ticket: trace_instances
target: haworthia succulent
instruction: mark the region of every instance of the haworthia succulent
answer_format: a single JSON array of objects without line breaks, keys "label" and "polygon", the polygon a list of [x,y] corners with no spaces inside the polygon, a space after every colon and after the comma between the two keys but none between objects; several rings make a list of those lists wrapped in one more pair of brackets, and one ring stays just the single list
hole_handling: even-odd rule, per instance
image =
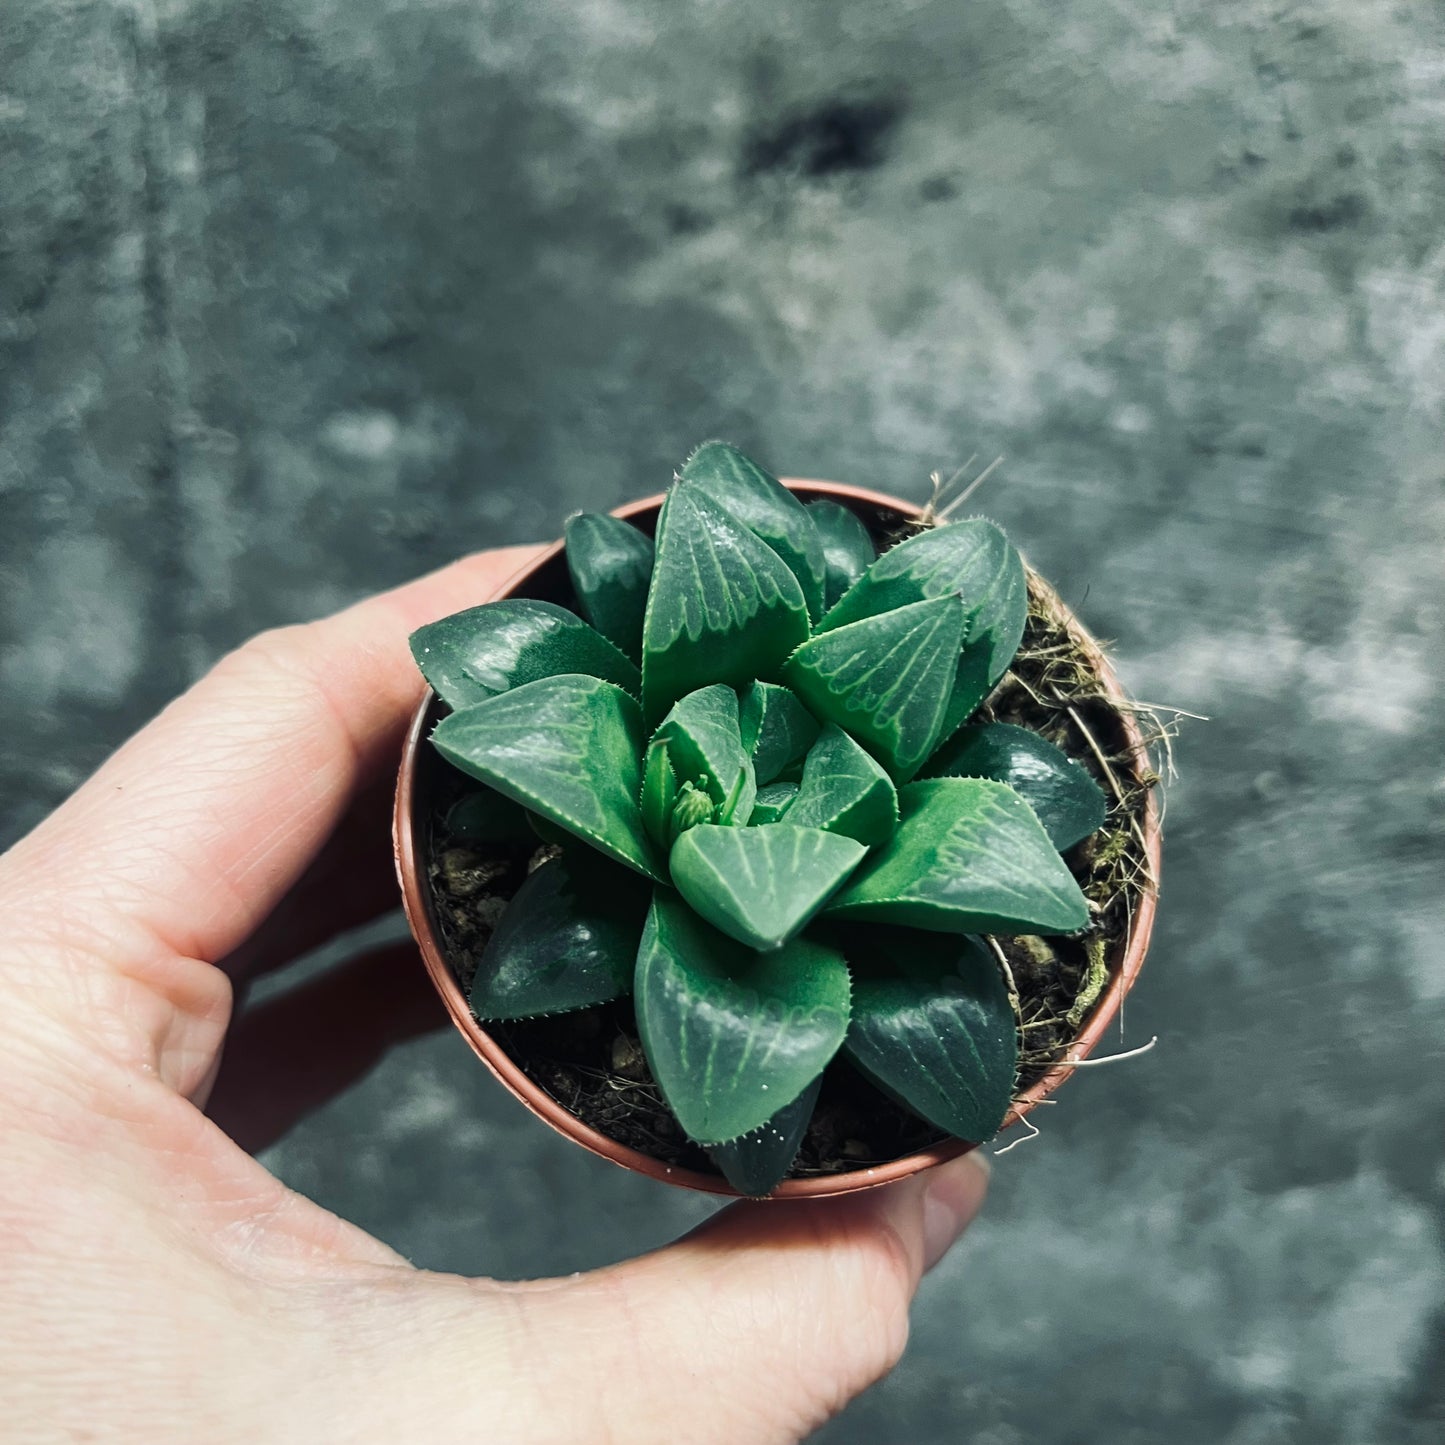
[{"label": "haworthia succulent", "polygon": [[677,698],[709,684],[724,683],[743,690],[757,678],[776,678],[784,660],[808,634],[808,612],[796,578],[776,552],[697,487],[677,487],[668,495],[659,520],[657,551],[644,631],[643,700],[648,716],[656,721]]},{"label": "haworthia succulent", "polygon": [[802,939],[772,953],[755,953],[703,923],[674,893],[657,889],[638,953],[634,990],[638,1025],[647,1058],[663,1095],[689,1137],[706,1145],[730,1142],[762,1126],[804,1092],[836,1052],[847,1031],[850,986],[847,967],[837,951]]},{"label": "haworthia succulent", "polygon": [[863,928],[849,935],[847,952],[854,983],[852,1013],[844,1053],[883,1089],[929,1122],[962,1139],[981,1143],[993,1137],[1003,1122],[1013,1096],[1017,1055],[1017,1024],[999,968],[987,950],[975,940],[897,929]]},{"label": "haworthia succulent", "polygon": [[823,611],[826,569],[823,545],[813,519],[800,501],[765,470],[734,447],[719,441],[708,441],[696,449],[679,472],[681,482],[701,489],[745,524],[780,556],[797,578],[811,618],[816,619]]},{"label": "haworthia succulent", "polygon": [[962,603],[951,594],[884,612],[816,636],[799,648],[787,662],[783,676],[814,713],[833,722],[866,742],[893,776],[901,781],[910,778],[928,757],[939,738],[956,675],[958,654],[964,621]]},{"label": "haworthia succulent", "polygon": [[568,610],[547,602],[515,598],[468,609],[418,629],[410,638],[411,651],[426,680],[450,707],[458,710],[526,683],[563,674],[585,674],[616,684],[636,695],[641,682],[637,666],[593,628]]},{"label": "haworthia succulent", "polygon": [[815,828],[792,826],[791,821],[745,828],[702,825],[680,835],[669,859],[672,882],[690,906],[703,918],[737,940],[757,950],[774,950],[793,938],[819,910],[868,851],[854,839]]},{"label": "haworthia succulent", "polygon": [[1057,849],[1065,850],[1097,830],[1104,822],[1107,806],[1104,792],[1082,766],[1036,732],[1010,724],[995,722],[964,728],[930,759],[925,770],[929,777],[953,776],[990,778],[1009,785],[1030,804]]},{"label": "haworthia succulent", "polygon": [[929,930],[965,933],[1066,933],[1082,928],[1089,920],[1088,904],[1029,805],[1006,785],[990,780],[945,778],[914,783],[900,790],[901,823],[890,841],[875,852],[829,907],[830,915],[903,924]]},{"label": "haworthia succulent", "polygon": [[619,687],[593,678],[570,675],[529,683],[449,715],[436,727],[431,741],[449,762],[607,854],[652,878],[661,876],[655,854],[643,828],[639,804],[642,776],[642,727],[639,705]]},{"label": "haworthia succulent", "polygon": [[565,553],[573,586],[583,613],[595,628],[633,660],[640,663],[646,603],[654,556],[653,541],[630,523],[604,514],[580,513],[568,520],[565,530]]}]

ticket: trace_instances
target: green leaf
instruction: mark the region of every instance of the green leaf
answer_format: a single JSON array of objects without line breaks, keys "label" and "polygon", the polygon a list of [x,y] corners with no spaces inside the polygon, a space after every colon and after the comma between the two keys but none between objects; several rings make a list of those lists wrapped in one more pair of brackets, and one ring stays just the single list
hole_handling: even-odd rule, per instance
[{"label": "green leaf", "polygon": [[432,742],[451,764],[588,842],[602,852],[648,876],[661,877],[643,826],[638,802],[642,780],[642,726],[639,705],[620,688],[594,678],[570,675],[529,683],[447,716],[432,733]]},{"label": "green leaf", "polygon": [[698,487],[772,547],[797,578],[811,618],[816,619],[823,611],[826,565],[822,541],[810,513],[778,480],[734,447],[719,441],[707,441],[696,449],[680,471],[679,478],[684,483]]},{"label": "green leaf", "polygon": [[640,805],[644,828],[658,849],[667,850],[672,842],[671,817],[678,793],[678,784],[671,764],[666,740],[654,738],[646,751]]},{"label": "green leaf", "polygon": [[945,740],[953,735],[961,724],[970,717],[993,689],[993,681],[987,676],[991,653],[987,646],[970,647],[966,644],[959,658],[954,683],[945,713],[939,740]]},{"label": "green leaf", "polygon": [[659,518],[657,550],[644,630],[643,699],[648,718],[659,718],[676,698],[712,683],[727,683],[741,691],[758,678],[775,678],[788,654],[808,635],[808,613],[796,578],[773,550],[697,487],[675,486],[666,499]]},{"label": "green leaf", "polygon": [[877,558],[877,550],[864,524],[850,509],[830,499],[820,499],[806,503],[806,508],[816,527],[822,542],[825,566],[825,606],[831,609]]},{"label": "green leaf", "polygon": [[865,855],[867,848],[853,839],[816,829],[778,823],[763,827],[698,826],[680,835],[669,856],[673,885],[700,916],[738,941],[760,951],[777,949],[794,937],[824,904]]},{"label": "green leaf", "polygon": [[708,1151],[709,1157],[732,1186],[744,1195],[759,1197],[767,1195],[787,1174],[797,1156],[808,1127],[821,1088],[822,1074],[795,1100],[786,1106],[760,1127],[731,1142],[712,1146]]},{"label": "green leaf", "polygon": [[932,1124],[961,1139],[982,1143],[997,1134],[1013,1098],[1017,1058],[1016,1021],[998,965],[976,940],[900,930],[860,928],[850,938],[847,952],[854,985],[852,1014],[843,1052],[880,1088]]},{"label": "green leaf", "polygon": [[650,887],[635,874],[575,845],[530,874],[507,907],[483,953],[468,996],[474,1013],[481,1019],[512,1019],[558,1013],[605,1003],[631,992],[637,951],[650,899]]},{"label": "green leaf", "polygon": [[547,602],[517,598],[484,604],[452,615],[418,629],[410,638],[411,651],[426,680],[450,707],[459,710],[511,689],[544,678],[573,673],[595,676],[637,694],[641,683],[637,666],[583,620],[566,609]]},{"label": "green leaf", "polygon": [[895,779],[907,780],[923,763],[939,739],[955,679],[964,619],[962,603],[955,596],[944,596],[874,615],[817,636],[799,647],[785,666],[785,679],[812,712],[837,724],[870,745]]},{"label": "green leaf", "polygon": [[753,763],[743,745],[740,729],[738,696],[731,688],[720,684],[699,689],[678,700],[653,736],[667,742],[669,759],[679,780],[688,780],[704,790],[719,809],[732,809],[721,821],[734,821],[741,825],[747,823],[757,791]]},{"label": "green leaf", "polygon": [[569,519],[565,528],[565,550],[569,571],[581,610],[594,627],[635,662],[640,662],[647,595],[654,559],[654,542],[630,523],[604,514],[580,513]]},{"label": "green leaf", "polygon": [[1027,616],[1026,580],[1021,558],[997,525],[980,517],[924,530],[885,552],[817,625],[817,632],[829,631],[890,610],[935,597],[957,594],[965,604],[966,622],[963,643],[983,649],[983,670],[990,686],[1001,677],[1019,646]]},{"label": "green leaf", "polygon": [[901,823],[890,842],[877,852],[830,906],[829,915],[903,924],[934,931],[967,933],[1048,934],[1073,932],[1085,926],[1090,916],[1082,893],[1029,806],[1007,785],[990,780],[945,778],[914,783],[900,790]]},{"label": "green leaf", "polygon": [[750,822],[752,826],[777,823],[784,815],[800,789],[797,783],[777,782],[759,788]]},{"label": "green leaf", "polygon": [[835,1054],[847,1030],[850,977],[840,953],[803,939],[773,953],[756,954],[707,926],[672,892],[657,889],[638,953],[634,989],[639,1032],[654,1078],[688,1137],[705,1145],[729,1142],[758,1128],[799,1097]]},{"label": "green leaf", "polygon": [[829,724],[805,759],[800,789],[788,812],[789,824],[815,827],[851,837],[866,845],[881,844],[891,837],[899,819],[896,790],[887,774],[871,756],[836,725]]},{"label": "green leaf", "polygon": [[743,697],[740,710],[740,723],[744,747],[751,753],[759,785],[770,783],[795,763],[800,762],[818,736],[820,725],[788,688],[769,683],[756,681]]},{"label": "green leaf", "polygon": [[1036,732],[1010,724],[994,722],[965,728],[935,753],[925,770],[928,777],[952,776],[989,778],[1009,785],[1030,804],[1057,850],[1067,849],[1102,826],[1107,810],[1106,794],[1080,764]]},{"label": "green leaf", "polygon": [[530,837],[527,812],[518,805],[490,788],[480,788],[466,794],[450,807],[445,818],[445,830],[458,841],[469,844],[490,844],[515,842]]}]

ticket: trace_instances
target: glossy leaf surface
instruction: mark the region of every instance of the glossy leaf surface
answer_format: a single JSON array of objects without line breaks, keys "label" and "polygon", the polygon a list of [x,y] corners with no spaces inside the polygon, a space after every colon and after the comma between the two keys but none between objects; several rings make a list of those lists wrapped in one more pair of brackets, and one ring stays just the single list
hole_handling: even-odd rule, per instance
[{"label": "glossy leaf surface", "polygon": [[831,915],[899,923],[929,930],[964,933],[1068,933],[1084,927],[1090,917],[1083,895],[1030,807],[1006,785],[991,780],[946,778],[914,783],[900,790],[901,823],[890,841],[874,853],[829,909]]},{"label": "glossy leaf surface", "polygon": [[637,694],[641,682],[637,666],[593,628],[569,610],[543,601],[515,598],[489,603],[459,612],[418,629],[409,639],[413,656],[430,685],[452,709],[461,709],[511,689],[548,677],[573,673],[595,676]]},{"label": "glossy leaf surface", "polygon": [[753,1197],[765,1196],[785,1177],[797,1156],[808,1127],[822,1083],[821,1074],[797,1099],[783,1108],[761,1127],[729,1143],[711,1146],[708,1155],[731,1185],[741,1193]]},{"label": "glossy leaf surface", "polygon": [[669,757],[669,750],[665,739],[654,739],[649,745],[645,754],[640,806],[644,828],[652,842],[664,852],[670,847],[672,839],[670,820],[678,792],[678,785]]},{"label": "glossy leaf surface", "polygon": [[820,622],[817,631],[830,630],[925,599],[955,594],[963,600],[966,616],[965,643],[984,649],[984,672],[990,686],[1002,675],[1020,642],[1027,616],[1027,595],[1022,561],[1001,530],[987,519],[975,518],[924,530],[883,553],[860,580]]},{"label": "glossy leaf surface", "polygon": [[512,1019],[557,1013],[604,1003],[631,991],[638,947],[650,900],[650,886],[634,873],[575,844],[530,874],[510,902],[483,954],[468,994],[472,1009],[481,1019]]},{"label": "glossy leaf surface", "polygon": [[798,783],[776,782],[759,788],[750,823],[756,825],[777,823],[784,816],[799,790]]},{"label": "glossy leaf surface", "polygon": [[659,519],[657,550],[644,631],[643,699],[649,717],[658,719],[677,698],[710,684],[725,683],[744,690],[755,678],[776,678],[784,660],[808,634],[808,614],[797,580],[775,551],[697,487],[677,486],[668,494]]},{"label": "glossy leaf surface", "polygon": [[791,821],[744,829],[705,824],[680,835],[669,856],[672,881],[687,903],[703,918],[733,938],[757,950],[775,950],[795,936],[818,911],[864,857],[866,848],[853,839],[818,829],[792,826]]},{"label": "glossy leaf surface", "polygon": [[798,581],[811,618],[817,619],[823,611],[826,565],[822,541],[810,513],[777,479],[736,448],[718,440],[703,443],[689,458],[679,473],[681,482],[699,487],[751,529],[783,559]]},{"label": "glossy leaf surface", "polygon": [[744,747],[740,730],[738,697],[731,687],[716,685],[692,692],[675,703],[653,736],[668,744],[668,755],[679,781],[690,781],[706,792],[719,809],[732,800],[732,815],[721,820],[745,824],[748,820],[757,790],[752,760]]},{"label": "glossy leaf surface", "polygon": [[785,667],[785,679],[814,714],[837,724],[869,745],[894,777],[905,781],[922,765],[940,737],[955,679],[964,623],[963,606],[956,596],[943,596],[868,617],[812,638],[795,652]]},{"label": "glossy leaf surface", "polygon": [[844,1048],[847,1056],[881,1087],[927,1121],[961,1139],[983,1143],[997,1134],[1013,1098],[1017,1057],[1017,1025],[998,966],[987,950],[974,939],[891,929],[861,929],[848,940],[848,957],[854,984],[852,1016]]},{"label": "glossy leaf surface", "polygon": [[964,728],[933,755],[926,768],[927,776],[983,777],[1006,783],[1028,802],[1044,827],[1056,849],[1065,850],[1101,827],[1108,807],[1103,790],[1080,764],[1036,732],[1010,724],[996,722]]},{"label": "glossy leaf surface", "polygon": [[741,697],[740,720],[743,744],[752,754],[757,780],[760,786],[773,781],[783,772],[802,760],[818,736],[820,724],[789,689],[772,683],[757,682]]},{"label": "glossy leaf surface", "polygon": [[479,788],[459,798],[448,810],[445,820],[446,831],[459,842],[470,844],[490,844],[514,842],[529,837],[530,831],[527,812],[514,801],[489,788]]},{"label": "glossy leaf surface", "polygon": [[877,550],[865,526],[850,509],[831,499],[817,499],[806,504],[807,512],[814,522],[822,542],[825,567],[825,607],[832,608],[876,559]]},{"label": "glossy leaf surface", "polygon": [[763,1125],[802,1094],[835,1054],[846,1032],[849,1012],[849,975],[840,953],[803,939],[772,953],[756,954],[705,924],[672,892],[657,889],[638,953],[634,991],[639,1031],[653,1075],[683,1129],[695,1141],[708,1145],[731,1141]]},{"label": "glossy leaf surface", "polygon": [[437,727],[431,739],[448,762],[647,876],[657,877],[655,856],[643,828],[639,804],[642,776],[642,725],[639,704],[619,687],[593,678],[568,675],[526,684],[447,716]]},{"label": "glossy leaf surface", "polygon": [[570,518],[565,527],[565,550],[569,572],[583,614],[599,632],[635,662],[640,662],[647,595],[654,559],[654,542],[630,523],[604,514],[582,513]]},{"label": "glossy leaf surface", "polygon": [[787,813],[789,824],[815,827],[848,836],[870,846],[887,841],[898,823],[897,793],[891,780],[874,758],[834,724],[828,725],[806,757],[798,793]]}]

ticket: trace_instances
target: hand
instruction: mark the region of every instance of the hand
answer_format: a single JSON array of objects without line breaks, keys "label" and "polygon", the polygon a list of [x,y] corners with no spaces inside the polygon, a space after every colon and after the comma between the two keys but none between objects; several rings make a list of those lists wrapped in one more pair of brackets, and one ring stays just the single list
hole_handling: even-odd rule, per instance
[{"label": "hand", "polygon": [[[979,1208],[987,1172],[972,1156],[882,1190],[804,1204],[735,1204],[670,1248],[587,1276],[513,1284],[417,1271],[379,1241],[286,1188],[205,1112],[233,1014],[233,987],[395,904],[383,803],[406,721],[421,692],[404,640],[415,626],[487,597],[532,551],[514,548],[476,556],[319,623],[262,634],[228,658],[117,753],[76,796],[0,861],[0,1381],[7,1439],[172,1442],[391,1441],[722,1442],[796,1441],[894,1364],[906,1338],[908,1305],[921,1276]],[[369,1067],[399,1017],[391,991],[422,976],[414,956],[399,966],[374,965],[343,1057],[303,1060],[332,1089]],[[227,1061],[224,1117],[252,1148],[319,1095],[289,1088],[271,1097],[246,1070],[244,1026]],[[327,880],[350,879],[339,909]]]}]

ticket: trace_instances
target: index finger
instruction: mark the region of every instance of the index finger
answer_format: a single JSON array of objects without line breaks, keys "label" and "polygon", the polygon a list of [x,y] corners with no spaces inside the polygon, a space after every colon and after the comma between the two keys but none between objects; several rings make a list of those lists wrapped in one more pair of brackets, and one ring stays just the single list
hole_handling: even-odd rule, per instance
[{"label": "index finger", "polygon": [[[284,895],[333,828],[354,792],[391,760],[425,686],[408,652],[407,637],[417,626],[491,596],[542,549],[521,545],[478,554],[317,622],[266,632],[232,653],[123,747],[56,813],[0,860],[0,875],[17,906],[88,911],[86,931],[109,937],[118,951],[150,941],[181,957],[215,962],[238,946]],[[56,881],[73,878],[77,860],[85,860],[87,888],[56,899]]]}]

